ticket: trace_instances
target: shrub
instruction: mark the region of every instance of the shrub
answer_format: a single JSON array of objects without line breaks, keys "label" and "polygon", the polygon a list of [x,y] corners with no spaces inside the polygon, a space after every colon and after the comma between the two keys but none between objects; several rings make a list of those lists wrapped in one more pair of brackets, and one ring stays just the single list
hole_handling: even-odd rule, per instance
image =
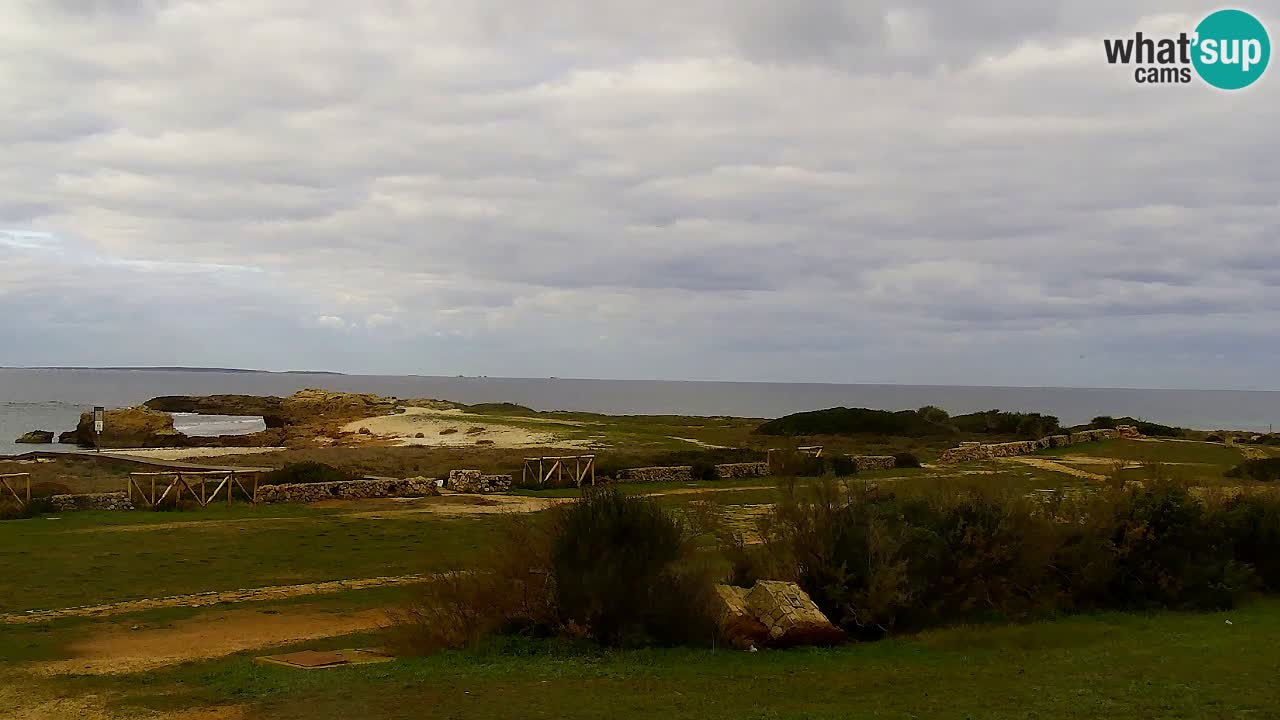
[{"label": "shrub", "polygon": [[695,481],[712,481],[718,479],[718,475],[715,464],[707,461],[696,461],[691,466],[691,475]]},{"label": "shrub", "polygon": [[425,585],[399,613],[389,643],[404,652],[431,652],[439,649],[465,647],[493,634],[555,635],[613,646],[667,645],[706,640],[714,635],[714,625],[707,612],[714,575],[704,555],[697,553],[693,531],[651,499],[629,496],[611,488],[589,491],[573,503],[537,516],[510,519],[506,538],[472,572],[451,575],[443,581]]},{"label": "shrub", "polygon": [[263,474],[260,479],[260,484],[281,484],[318,483],[353,480],[358,479],[359,475],[327,464],[313,461],[286,464],[284,467]]},{"label": "shrub", "polygon": [[1036,413],[1007,412],[996,409],[952,417],[951,421],[959,431],[968,433],[983,434],[1011,435],[1029,439],[1035,439],[1060,432],[1060,423],[1058,417]]},{"label": "shrub", "polygon": [[47,498],[56,495],[72,494],[73,492],[71,488],[63,484],[50,481],[40,481],[32,483],[31,488],[31,494],[33,498]]},{"label": "shrub", "polygon": [[35,496],[35,485],[32,486],[33,494],[31,501],[22,506],[10,499],[0,499],[0,521],[7,520],[28,519],[54,511],[52,504],[47,496]]},{"label": "shrub", "polygon": [[404,654],[428,654],[435,651],[470,647],[496,632],[541,636],[562,631],[555,609],[548,524],[535,517],[511,517],[505,525],[502,540],[489,555],[468,572],[455,572],[419,587],[405,606],[391,613],[394,624],[388,634],[388,645]]},{"label": "shrub", "polygon": [[852,458],[848,456],[832,456],[829,460],[828,464],[832,474],[838,477],[848,477],[854,475],[858,472],[856,461]]},{"label": "shrub", "polygon": [[781,436],[875,434],[914,437],[945,435],[955,432],[949,427],[932,422],[922,417],[916,410],[893,412],[860,408],[839,407],[823,410],[797,413],[767,422],[758,427],[756,433]]},{"label": "shrub", "polygon": [[826,469],[826,462],[824,458],[816,457],[797,451],[784,450],[773,453],[771,457],[771,472],[776,475],[798,477],[815,477],[823,475]]},{"label": "shrub", "polygon": [[629,496],[612,488],[587,493],[564,512],[552,541],[551,558],[559,614],[562,624],[583,628],[586,634],[602,644],[628,646],[677,644],[712,636],[713,629],[706,612],[713,581],[698,560],[691,533],[672,515],[651,499]]},{"label": "shrub", "polygon": [[1223,503],[1200,502],[1175,482],[1154,482],[1148,488],[1108,489],[1035,501],[1023,495],[952,489],[949,493],[898,495],[825,480],[801,492],[794,483],[785,484],[764,533],[769,556],[789,562],[801,585],[828,616],[856,637],[874,638],[897,629],[916,629],[939,624],[1098,608],[1226,608],[1255,587],[1280,588],[1280,500],[1259,497],[1237,498]]},{"label": "shrub", "polygon": [[894,454],[896,468],[922,468],[921,461],[912,453],[903,452]]},{"label": "shrub", "polygon": [[1268,482],[1280,479],[1280,458],[1259,458],[1250,459],[1226,472],[1225,475],[1232,478],[1249,479],[1262,482]]}]

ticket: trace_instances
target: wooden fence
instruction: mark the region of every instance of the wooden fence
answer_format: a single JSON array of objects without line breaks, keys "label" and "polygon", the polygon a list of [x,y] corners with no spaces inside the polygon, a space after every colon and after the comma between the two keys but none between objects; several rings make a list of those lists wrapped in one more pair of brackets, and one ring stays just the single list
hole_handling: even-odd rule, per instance
[{"label": "wooden fence", "polygon": [[[215,471],[175,471],[130,473],[126,490],[130,501],[134,500],[135,494],[152,509],[158,508],[172,493],[175,502],[180,501],[185,490],[202,509],[217,500],[220,494],[229,507],[233,500],[233,489],[238,487],[242,496],[252,504],[257,504],[258,480],[257,472]],[[252,476],[251,489],[247,488],[242,480],[246,481]],[[213,491],[208,491],[209,482],[218,482]],[[194,489],[188,479],[200,481]]]},{"label": "wooden fence", "polygon": [[25,508],[31,503],[31,486],[29,473],[0,474],[0,501],[16,501],[20,507]]},{"label": "wooden fence", "polygon": [[528,487],[530,474],[536,479],[538,487],[544,487],[555,475],[557,485],[563,485],[564,474],[567,468],[567,461],[573,460],[572,477],[579,488],[589,479],[591,485],[595,486],[595,474],[594,455],[573,456],[525,458],[521,474],[522,486]]}]

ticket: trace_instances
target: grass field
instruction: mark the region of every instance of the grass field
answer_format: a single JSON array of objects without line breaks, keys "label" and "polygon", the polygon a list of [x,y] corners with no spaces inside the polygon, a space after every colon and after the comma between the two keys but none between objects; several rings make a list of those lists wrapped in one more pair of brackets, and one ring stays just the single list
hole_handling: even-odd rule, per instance
[{"label": "grass field", "polygon": [[[957,627],[836,648],[742,653],[705,648],[616,652],[550,642],[519,642],[365,667],[305,672],[254,664],[251,659],[273,648],[324,649],[381,644],[381,610],[397,606],[414,590],[412,584],[197,607],[160,607],[101,617],[70,616],[44,622],[0,625],[0,717],[39,718],[492,718],[522,717],[815,718],[871,717],[998,718],[1270,717],[1280,705],[1280,686],[1271,680],[1280,658],[1280,600],[1259,598],[1228,614],[1098,614],[1045,620],[1028,624]],[[502,520],[481,501],[447,497],[406,501],[359,501],[153,513],[75,513],[0,523],[0,614],[239,589],[467,569],[496,539]],[[861,474],[850,481],[948,492],[964,486],[1029,490],[1089,486],[1092,481],[1048,468],[1003,461]],[[1240,459],[1238,450],[1208,443],[1113,441],[1043,453],[1043,459],[1098,458],[1103,464],[1076,463],[1103,473],[1112,461],[1155,463],[1216,477]],[[678,510],[704,500],[730,513],[753,511],[777,498],[772,477],[734,481],[623,486]],[[538,507],[575,494],[575,489],[521,492],[507,502]],[[378,456],[378,449],[358,449],[360,462],[399,464],[409,455]]]},{"label": "grass field", "polygon": [[[1227,614],[1102,614],[1013,626],[959,627],[869,644],[752,654],[706,649],[606,652],[536,643],[398,661],[393,664],[308,672],[252,664],[249,653],[132,677],[66,678],[64,692],[112,697],[107,709],[126,716],[196,707],[238,707],[246,717],[276,720],[297,719],[460,717],[471,718],[545,717],[568,718],[838,718],[861,717],[998,718],[1270,717],[1280,703],[1280,687],[1272,678],[1280,652],[1273,639],[1280,636],[1280,602],[1259,601]],[[377,638],[359,635],[310,644],[306,647],[352,647]]]}]

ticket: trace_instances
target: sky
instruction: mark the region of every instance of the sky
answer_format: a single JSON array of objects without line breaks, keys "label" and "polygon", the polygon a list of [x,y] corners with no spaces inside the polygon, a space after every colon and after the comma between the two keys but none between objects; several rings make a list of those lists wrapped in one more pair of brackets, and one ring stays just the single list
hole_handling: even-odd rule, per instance
[{"label": "sky", "polygon": [[[1138,86],[1130,69],[1106,64],[1103,38],[1188,31],[1219,5],[1191,0],[791,0],[679,0],[521,0],[317,2],[313,0],[0,0],[0,365],[198,365],[365,373],[996,385],[1280,389],[1280,142],[1280,67],[1246,90],[1223,93],[1201,84]],[[1280,15],[1257,14],[1279,35]]]}]

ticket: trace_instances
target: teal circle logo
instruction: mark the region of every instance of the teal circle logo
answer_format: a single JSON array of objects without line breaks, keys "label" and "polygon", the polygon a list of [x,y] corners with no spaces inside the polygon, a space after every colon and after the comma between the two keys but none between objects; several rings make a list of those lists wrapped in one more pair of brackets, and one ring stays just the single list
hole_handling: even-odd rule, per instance
[{"label": "teal circle logo", "polygon": [[1222,90],[1235,90],[1247,87],[1257,81],[1265,71],[1270,59],[1270,40],[1266,29],[1260,21],[1249,13],[1239,10],[1230,9],[1213,12],[1197,25],[1193,64],[1197,72],[1206,83]]}]

